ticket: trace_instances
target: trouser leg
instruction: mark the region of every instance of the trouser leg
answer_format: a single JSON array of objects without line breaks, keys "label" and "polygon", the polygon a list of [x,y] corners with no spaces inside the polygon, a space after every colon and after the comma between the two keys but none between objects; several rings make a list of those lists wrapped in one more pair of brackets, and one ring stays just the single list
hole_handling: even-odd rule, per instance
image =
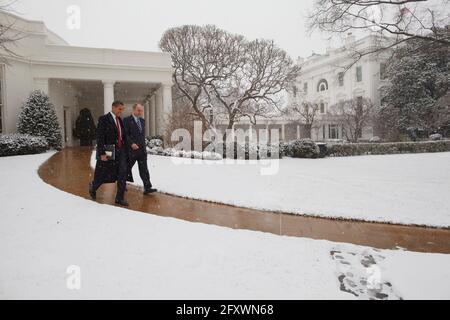
[{"label": "trouser leg", "polygon": [[125,152],[125,150],[120,150],[118,153],[118,166],[117,185],[117,189],[116,200],[123,200],[126,187],[126,182],[128,171],[128,167],[127,158]]},{"label": "trouser leg", "polygon": [[141,157],[138,161],[139,173],[144,185],[144,188],[147,190],[152,188],[152,184],[151,184],[147,161],[146,157]]},{"label": "trouser leg", "polygon": [[[98,167],[102,165],[101,164],[97,164],[96,167],[94,174],[94,178],[92,182],[92,186],[95,192],[96,190],[97,192],[98,188],[102,185],[104,179],[103,174],[103,170]],[[99,159],[98,161],[100,161]]]}]

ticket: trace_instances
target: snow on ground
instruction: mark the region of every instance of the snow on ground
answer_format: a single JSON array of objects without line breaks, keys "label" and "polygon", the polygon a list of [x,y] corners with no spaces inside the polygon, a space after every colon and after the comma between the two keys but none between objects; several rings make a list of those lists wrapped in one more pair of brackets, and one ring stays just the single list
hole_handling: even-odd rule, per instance
[{"label": "snow on ground", "polygon": [[[450,255],[416,253],[401,251],[377,250],[359,246],[275,235],[258,232],[230,229],[145,214],[107,205],[103,205],[65,193],[42,182],[35,171],[51,154],[0,158],[0,299],[28,298],[85,299],[103,298],[108,299],[232,299],[355,299],[354,294],[340,290],[341,285],[345,290],[355,292],[361,299],[386,294],[390,298],[450,298]],[[67,290],[67,267],[73,265],[81,267],[81,290]]]},{"label": "snow on ground", "polygon": [[[222,161],[218,162],[149,156],[149,167],[153,184],[161,191],[181,196],[259,209],[320,216],[349,218],[371,221],[450,227],[450,152],[440,153],[350,157],[317,159],[296,159],[288,158],[279,160],[279,171],[272,175],[262,175],[261,172],[268,167],[267,161],[259,164],[244,164],[233,161],[229,164]],[[136,164],[133,172],[138,184],[142,185]],[[278,161],[272,159],[272,164],[275,169]]]}]

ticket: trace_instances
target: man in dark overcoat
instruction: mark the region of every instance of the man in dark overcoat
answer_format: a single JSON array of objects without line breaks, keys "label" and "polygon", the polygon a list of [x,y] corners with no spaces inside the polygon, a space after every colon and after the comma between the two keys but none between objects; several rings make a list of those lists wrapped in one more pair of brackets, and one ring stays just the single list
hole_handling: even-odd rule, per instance
[{"label": "man in dark overcoat", "polygon": [[[89,186],[89,194],[95,201],[97,189],[104,183],[112,183],[117,182],[117,191],[115,200],[116,204],[123,206],[128,206],[129,204],[124,198],[126,186],[126,181],[128,173],[128,156],[126,142],[126,131],[121,116],[124,109],[124,104],[120,101],[114,101],[112,105],[112,111],[99,118],[97,129],[97,161],[94,175],[94,179]],[[115,149],[115,158],[111,160],[111,150],[106,149]]]},{"label": "man in dark overcoat", "polygon": [[148,195],[158,191],[152,187],[147,161],[146,141],[145,132],[145,120],[142,118],[144,114],[144,107],[140,104],[135,104],[133,107],[132,114],[124,119],[124,124],[126,132],[126,136],[128,152],[129,166],[129,180],[133,180],[131,171],[136,162],[138,163],[139,173],[144,185],[144,194]]}]

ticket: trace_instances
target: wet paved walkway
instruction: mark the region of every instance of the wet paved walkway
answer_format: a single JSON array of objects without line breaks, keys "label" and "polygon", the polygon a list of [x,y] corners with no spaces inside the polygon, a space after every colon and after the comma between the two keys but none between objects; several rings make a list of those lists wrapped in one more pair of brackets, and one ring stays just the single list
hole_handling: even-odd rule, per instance
[{"label": "wet paved walkway", "polygon": [[[138,211],[161,216],[172,217],[188,221],[210,224],[237,229],[243,229],[267,232],[279,235],[302,237],[363,245],[383,249],[392,249],[399,247],[412,251],[443,253],[450,253],[450,229],[442,229],[374,223],[327,219],[280,213],[268,212],[194,200],[159,193],[151,196],[144,196],[140,188],[129,185],[126,198],[130,203],[130,210]],[[39,176],[47,183],[59,189],[90,200],[88,192],[88,183],[92,179],[93,171],[90,166],[92,148],[68,148],[54,155],[39,168]],[[101,186],[97,193],[97,202],[107,204],[114,205],[115,184]]]}]

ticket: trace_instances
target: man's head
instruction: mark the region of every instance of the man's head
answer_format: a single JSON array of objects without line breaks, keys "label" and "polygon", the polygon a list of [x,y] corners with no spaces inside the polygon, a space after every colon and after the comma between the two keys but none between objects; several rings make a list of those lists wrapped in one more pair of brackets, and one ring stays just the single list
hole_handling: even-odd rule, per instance
[{"label": "man's head", "polygon": [[144,108],[141,104],[137,103],[133,106],[133,114],[134,116],[142,118],[144,115]]},{"label": "man's head", "polygon": [[116,116],[120,117],[124,109],[124,103],[120,101],[114,101],[112,105],[112,114],[113,112]]}]

